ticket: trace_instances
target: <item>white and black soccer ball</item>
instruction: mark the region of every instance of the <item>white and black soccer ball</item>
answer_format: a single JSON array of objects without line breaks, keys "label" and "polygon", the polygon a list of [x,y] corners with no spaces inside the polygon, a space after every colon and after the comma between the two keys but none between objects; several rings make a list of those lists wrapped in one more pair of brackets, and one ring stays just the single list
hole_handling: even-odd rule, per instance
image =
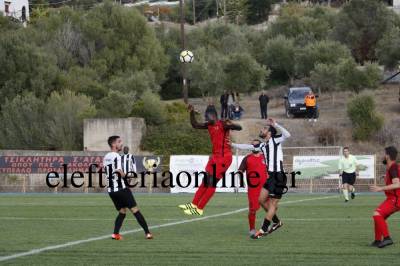
[{"label": "white and black soccer ball", "polygon": [[194,56],[192,52],[188,50],[185,50],[180,53],[180,57],[179,58],[182,63],[192,63],[194,59]]}]

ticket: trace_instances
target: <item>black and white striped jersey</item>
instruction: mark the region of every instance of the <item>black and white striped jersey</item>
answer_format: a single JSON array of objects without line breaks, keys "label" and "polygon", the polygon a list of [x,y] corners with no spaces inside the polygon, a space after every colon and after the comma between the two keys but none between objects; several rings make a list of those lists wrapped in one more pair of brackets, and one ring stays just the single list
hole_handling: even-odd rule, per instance
[{"label": "black and white striped jersey", "polygon": [[123,169],[123,172],[126,174],[134,172],[136,173],[137,168],[136,167],[136,163],[133,155],[129,153],[127,154],[123,154],[121,157],[121,161]]},{"label": "black and white striped jersey", "polygon": [[118,153],[114,152],[109,152],[104,156],[103,163],[107,179],[107,188],[108,192],[116,192],[125,188],[126,188],[126,186],[124,180],[116,171],[119,170],[123,171],[121,159],[121,157]]},{"label": "black and white striped jersey", "polygon": [[[280,172],[284,171],[283,166],[283,159],[282,144],[285,140],[291,136],[289,132],[283,127],[276,123],[275,127],[280,130],[282,135],[278,137],[272,138],[271,137],[268,141],[260,143],[260,147],[264,155],[267,166],[269,172]],[[249,149],[249,150],[253,149],[253,146],[248,144],[232,144],[232,148],[245,149]]]},{"label": "black and white striped jersey", "polygon": [[268,166],[268,171],[271,172],[282,172],[283,170],[283,156],[282,147],[281,143],[283,142],[282,137],[284,136],[277,138],[271,138],[266,142],[260,143],[260,147],[263,153]]}]

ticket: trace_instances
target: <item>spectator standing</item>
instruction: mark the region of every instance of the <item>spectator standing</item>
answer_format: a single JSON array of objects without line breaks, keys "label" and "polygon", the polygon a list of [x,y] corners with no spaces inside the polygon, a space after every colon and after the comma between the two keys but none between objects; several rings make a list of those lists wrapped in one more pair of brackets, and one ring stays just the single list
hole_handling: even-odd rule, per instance
[{"label": "spectator standing", "polygon": [[221,112],[221,119],[226,119],[228,116],[228,99],[229,95],[226,90],[225,90],[223,94],[220,96]]},{"label": "spectator standing", "polygon": [[306,108],[308,120],[310,123],[313,119],[315,123],[317,121],[316,116],[316,97],[314,93],[310,90],[307,95],[306,95],[304,100]]},{"label": "spectator standing", "polygon": [[269,102],[269,98],[267,94],[266,94],[264,90],[259,97],[260,108],[261,114],[261,119],[266,119],[268,118],[267,111],[267,107]]},{"label": "spectator standing", "polygon": [[230,90],[228,97],[228,102],[227,100],[228,106],[228,115],[229,119],[233,119],[233,112],[235,100],[235,96],[233,92],[231,91]]}]

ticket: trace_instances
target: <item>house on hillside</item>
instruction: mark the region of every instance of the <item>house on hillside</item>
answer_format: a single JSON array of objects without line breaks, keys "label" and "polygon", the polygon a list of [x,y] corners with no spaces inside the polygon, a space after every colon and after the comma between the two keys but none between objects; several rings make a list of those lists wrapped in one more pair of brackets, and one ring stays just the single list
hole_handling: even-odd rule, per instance
[{"label": "house on hillside", "polygon": [[0,0],[0,13],[5,16],[11,17],[19,21],[24,22],[28,21],[29,19],[29,4],[28,0]]}]

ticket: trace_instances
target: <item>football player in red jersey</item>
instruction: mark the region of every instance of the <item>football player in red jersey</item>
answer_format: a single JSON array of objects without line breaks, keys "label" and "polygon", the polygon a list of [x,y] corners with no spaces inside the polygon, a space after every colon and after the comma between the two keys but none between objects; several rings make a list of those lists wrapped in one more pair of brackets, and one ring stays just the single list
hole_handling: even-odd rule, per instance
[{"label": "football player in red jersey", "polygon": [[207,174],[199,188],[197,190],[191,203],[184,204],[177,206],[182,209],[183,209],[185,214],[190,215],[203,215],[203,209],[214,194],[216,190],[216,185],[223,176],[231,164],[232,160],[232,156],[230,138],[230,130],[242,130],[241,126],[232,123],[228,120],[219,120],[215,108],[206,113],[206,122],[202,123],[196,122],[195,113],[193,106],[189,104],[188,109],[190,113],[190,119],[192,127],[198,129],[207,129],[209,133],[212,145],[212,153],[206,166],[205,170]]},{"label": "football player in red jersey", "polygon": [[393,244],[393,242],[389,234],[388,227],[386,221],[387,218],[394,213],[400,210],[400,165],[396,163],[397,156],[398,152],[396,148],[392,146],[385,148],[385,156],[383,162],[386,166],[386,174],[384,178],[385,186],[371,186],[371,191],[376,192],[383,191],[386,195],[386,200],[382,202],[374,212],[373,215],[375,231],[375,239],[372,243],[371,246],[382,248],[387,246]]},{"label": "football player in red jersey", "polygon": [[246,172],[246,176],[248,191],[247,193],[248,197],[249,208],[248,217],[250,237],[253,237],[256,233],[255,225],[256,217],[256,213],[260,207],[259,198],[260,193],[263,186],[266,182],[268,175],[265,159],[260,147],[261,141],[256,139],[251,142],[253,146],[252,153],[244,157],[242,161],[238,170],[243,173]]}]

